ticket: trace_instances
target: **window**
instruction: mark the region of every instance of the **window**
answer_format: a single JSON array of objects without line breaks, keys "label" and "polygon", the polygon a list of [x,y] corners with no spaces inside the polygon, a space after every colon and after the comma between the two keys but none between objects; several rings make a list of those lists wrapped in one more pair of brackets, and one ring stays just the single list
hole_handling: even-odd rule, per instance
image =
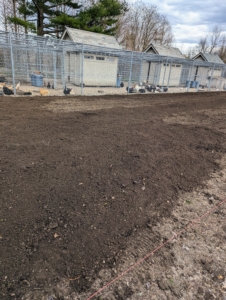
[{"label": "window", "polygon": [[169,64],[165,64],[164,62],[164,66],[169,66]]},{"label": "window", "polygon": [[114,62],[115,60],[115,58],[111,57],[107,57],[107,61],[109,61]]},{"label": "window", "polygon": [[181,65],[176,65],[176,67],[181,67]]},{"label": "window", "polygon": [[84,58],[87,59],[94,59],[94,56],[86,55],[84,55]]},{"label": "window", "polygon": [[105,59],[105,57],[102,57],[98,56],[97,55],[96,60],[100,60],[104,61]]}]

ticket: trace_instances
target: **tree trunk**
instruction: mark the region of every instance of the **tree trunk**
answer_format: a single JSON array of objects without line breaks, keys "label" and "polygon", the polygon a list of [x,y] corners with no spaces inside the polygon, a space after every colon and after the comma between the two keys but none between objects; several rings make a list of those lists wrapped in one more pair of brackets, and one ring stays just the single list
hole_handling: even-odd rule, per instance
[{"label": "tree trunk", "polygon": [[[13,14],[15,18],[17,17],[16,12],[16,0],[13,0]],[[18,28],[16,23],[14,26],[15,26],[15,32],[17,33],[18,32]]]},{"label": "tree trunk", "polygon": [[44,13],[43,8],[41,8],[38,10],[37,17],[38,17],[37,20],[37,35],[39,36],[43,36],[44,34]]},{"label": "tree trunk", "polygon": [[5,3],[4,4],[4,12],[5,26],[5,31],[8,31],[7,20],[6,10]]},{"label": "tree trunk", "polygon": [[[27,21],[27,17],[25,12],[23,16],[24,21]],[[28,34],[28,29],[29,28],[25,27],[24,26],[25,34]],[[23,4],[25,8],[26,6],[26,0],[23,0]]]}]

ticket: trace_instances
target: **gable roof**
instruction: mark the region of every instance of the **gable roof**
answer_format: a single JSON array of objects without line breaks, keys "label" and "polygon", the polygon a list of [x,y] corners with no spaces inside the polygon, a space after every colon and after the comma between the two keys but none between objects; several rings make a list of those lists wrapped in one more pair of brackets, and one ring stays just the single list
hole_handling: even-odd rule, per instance
[{"label": "gable roof", "polygon": [[184,58],[184,57],[179,49],[174,47],[161,45],[159,44],[154,44],[152,43],[143,51],[147,53],[151,50],[153,50],[155,54],[161,55],[164,56],[168,56],[180,58]]},{"label": "gable roof", "polygon": [[61,39],[64,40],[68,34],[71,41],[78,43],[82,43],[95,46],[99,46],[112,48],[117,49],[122,49],[122,48],[118,43],[115,38],[115,37],[107,35],[97,33],[83,30],[66,27],[65,31]]},{"label": "gable roof", "polygon": [[194,57],[192,58],[195,60],[196,60],[200,57],[205,61],[207,62],[220,64],[224,64],[224,63],[220,58],[218,55],[214,54],[212,54],[200,52],[201,53],[199,53]]}]

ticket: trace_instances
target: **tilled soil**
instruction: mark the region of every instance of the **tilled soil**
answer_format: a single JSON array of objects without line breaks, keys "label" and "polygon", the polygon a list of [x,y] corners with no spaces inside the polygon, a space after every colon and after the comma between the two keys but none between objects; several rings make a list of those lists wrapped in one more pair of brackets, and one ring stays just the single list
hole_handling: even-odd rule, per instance
[{"label": "tilled soil", "polygon": [[[28,98],[19,98],[1,97],[0,102],[1,149],[0,156],[1,203],[0,210],[0,236],[1,250],[0,273],[1,278],[0,299],[52,299],[65,299],[74,293],[74,298],[86,299],[91,287],[100,276],[102,269],[115,270],[115,266],[120,264],[131,244],[135,245],[144,229],[154,231],[148,242],[148,247],[152,248],[161,242],[162,234],[155,234],[154,229],[164,219],[171,219],[181,196],[206,187],[206,182],[214,172],[219,172],[222,167],[219,162],[226,150],[226,93],[197,93],[196,94],[107,96],[100,97]],[[132,288],[126,285],[122,292],[116,288],[106,299],[137,299]],[[165,265],[172,266],[174,262],[166,252]],[[100,285],[111,278],[102,274]]]}]

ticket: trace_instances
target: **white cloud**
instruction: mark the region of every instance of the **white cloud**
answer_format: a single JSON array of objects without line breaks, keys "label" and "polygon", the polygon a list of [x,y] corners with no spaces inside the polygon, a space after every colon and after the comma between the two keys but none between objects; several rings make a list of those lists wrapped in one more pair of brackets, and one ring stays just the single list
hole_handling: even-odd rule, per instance
[{"label": "white cloud", "polygon": [[208,26],[206,25],[198,25],[194,26],[182,24],[178,24],[173,27],[173,32],[175,37],[175,41],[178,42],[185,43],[197,43],[201,37],[206,35],[208,32]]},{"label": "white cloud", "polygon": [[[207,0],[203,1],[191,0],[162,0],[160,3],[159,0],[152,0],[150,4],[156,5],[162,14],[166,15],[172,26],[173,33],[175,38],[175,43],[179,44],[188,45],[196,45],[199,41],[200,38],[208,34],[215,25],[219,25],[226,29],[226,0]],[[150,2],[147,0],[143,0],[145,3]]]}]

